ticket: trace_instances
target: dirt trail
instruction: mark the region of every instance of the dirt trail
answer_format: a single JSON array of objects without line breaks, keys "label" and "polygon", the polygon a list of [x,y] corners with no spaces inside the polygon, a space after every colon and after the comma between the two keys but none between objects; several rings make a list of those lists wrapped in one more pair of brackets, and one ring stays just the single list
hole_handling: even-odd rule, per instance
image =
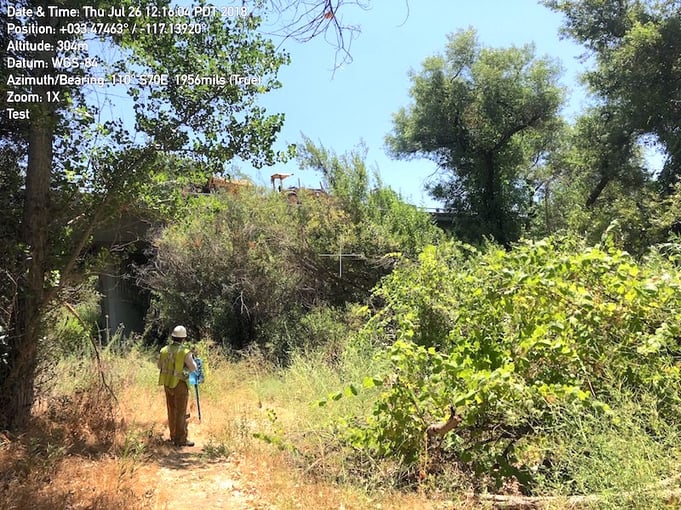
[{"label": "dirt trail", "polygon": [[195,426],[190,428],[191,438],[196,444],[192,447],[177,448],[167,443],[158,449],[150,459],[137,469],[136,478],[137,489],[144,493],[149,502],[149,508],[161,510],[184,510],[188,508],[249,510],[253,509],[271,510],[275,508],[261,500],[255,485],[248,481],[240,469],[240,459],[233,454],[226,459],[212,460],[205,455],[204,449],[207,439],[201,435],[200,428]]}]

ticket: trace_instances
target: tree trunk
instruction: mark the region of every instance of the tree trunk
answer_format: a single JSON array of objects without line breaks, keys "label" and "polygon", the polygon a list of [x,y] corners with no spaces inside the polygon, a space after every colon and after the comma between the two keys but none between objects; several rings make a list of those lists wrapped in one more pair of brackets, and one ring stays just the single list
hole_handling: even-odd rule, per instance
[{"label": "tree trunk", "polygon": [[25,427],[31,415],[31,409],[34,399],[34,382],[37,357],[38,335],[34,327],[24,331],[19,324],[15,324],[8,341],[9,353],[5,370],[5,377],[0,385],[0,429],[5,430],[18,431]]},{"label": "tree trunk", "polygon": [[[9,334],[9,355],[5,369],[5,377],[0,382],[0,427],[12,430],[20,430],[29,420],[34,397],[34,383],[39,341],[41,333],[40,320],[45,301],[45,291],[44,282],[47,269],[50,194],[53,154],[52,146],[55,126],[55,108],[48,100],[48,88],[43,86],[33,88],[44,100],[32,109],[28,135],[28,154],[23,219],[21,229],[26,252],[24,271],[20,279],[17,291],[17,308]],[[42,55],[48,62],[50,55]]]},{"label": "tree trunk", "polygon": [[[53,159],[53,141],[57,116],[56,111],[57,105],[51,101],[50,93],[54,91],[50,86],[35,86],[32,91],[42,97],[30,110],[30,119],[28,123],[28,157],[26,170],[25,193],[21,231],[26,256],[22,264],[23,270],[17,286],[17,309],[12,318],[8,344],[9,350],[7,362],[0,381],[0,427],[11,430],[21,430],[29,420],[34,399],[34,382],[36,374],[39,341],[42,333],[41,322],[42,313],[46,304],[45,277],[48,268],[51,179]],[[46,61],[48,68],[36,70],[41,75],[53,74],[52,59],[56,50],[49,49],[30,56]],[[55,36],[49,35],[28,36],[33,42],[44,41],[55,48]],[[54,25],[57,21],[46,16],[35,18],[38,25]],[[46,11],[48,1],[35,2]]]},{"label": "tree trunk", "polygon": [[587,199],[585,204],[587,208],[591,208],[593,206],[600,195],[610,181],[610,176],[606,174],[607,175],[603,175],[595,187],[591,192]]},{"label": "tree trunk", "polygon": [[41,332],[40,317],[45,298],[44,279],[47,265],[50,186],[52,163],[52,148],[53,124],[49,114],[33,123],[30,128],[25,200],[22,233],[28,252],[25,275],[22,279],[18,288],[18,310],[14,315],[9,337],[9,357],[7,361],[6,376],[0,383],[0,427],[12,430],[19,430],[28,422],[34,397],[33,386],[37,361],[38,345]]},{"label": "tree trunk", "polygon": [[499,183],[500,179],[496,165],[494,154],[490,152],[484,155],[484,165],[483,172],[484,178],[482,186],[483,201],[484,207],[480,213],[485,222],[489,232],[497,242],[507,248],[511,245],[508,233],[506,231],[506,212],[502,206],[501,187]]}]

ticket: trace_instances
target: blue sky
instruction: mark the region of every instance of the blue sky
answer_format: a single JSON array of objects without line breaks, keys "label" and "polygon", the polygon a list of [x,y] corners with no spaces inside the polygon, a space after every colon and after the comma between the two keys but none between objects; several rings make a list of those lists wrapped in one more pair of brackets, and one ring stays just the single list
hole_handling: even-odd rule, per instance
[{"label": "blue sky", "polygon": [[[438,206],[423,189],[425,179],[438,169],[427,160],[397,161],[386,156],[383,137],[392,129],[392,114],[410,102],[408,70],[418,70],[425,57],[444,51],[447,34],[472,26],[477,30],[480,43],[486,46],[504,47],[534,43],[539,56],[547,55],[560,61],[564,71],[561,82],[569,88],[564,115],[571,118],[586,105],[586,98],[578,78],[585,66],[577,58],[585,50],[573,42],[559,37],[560,16],[533,0],[407,0],[385,0],[372,0],[370,9],[364,10],[349,4],[338,14],[345,25],[358,25],[362,32],[353,40],[351,48],[352,61],[333,72],[335,48],[322,38],[303,43],[287,41],[282,45],[291,55],[292,63],[279,71],[283,87],[263,97],[261,102],[270,112],[285,112],[286,121],[277,146],[282,149],[289,143],[300,143],[302,133],[340,154],[353,148],[362,138],[369,149],[367,161],[371,167],[377,167],[383,182],[397,191],[409,202],[424,207]],[[285,183],[317,187],[321,176],[309,170],[300,171],[294,163],[256,170],[240,164],[240,169],[259,183],[269,185],[269,175],[274,172],[292,172],[296,174]]]}]

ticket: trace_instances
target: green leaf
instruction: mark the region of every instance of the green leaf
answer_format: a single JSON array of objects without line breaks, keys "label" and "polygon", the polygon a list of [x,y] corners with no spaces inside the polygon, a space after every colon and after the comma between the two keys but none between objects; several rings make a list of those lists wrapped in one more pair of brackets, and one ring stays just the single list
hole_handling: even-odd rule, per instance
[{"label": "green leaf", "polygon": [[355,385],[351,384],[345,388],[345,394],[349,397],[358,395],[358,391]]},{"label": "green leaf", "polygon": [[373,377],[365,377],[363,381],[363,385],[365,388],[378,387],[382,386],[383,384],[383,379],[375,376],[371,376]]}]

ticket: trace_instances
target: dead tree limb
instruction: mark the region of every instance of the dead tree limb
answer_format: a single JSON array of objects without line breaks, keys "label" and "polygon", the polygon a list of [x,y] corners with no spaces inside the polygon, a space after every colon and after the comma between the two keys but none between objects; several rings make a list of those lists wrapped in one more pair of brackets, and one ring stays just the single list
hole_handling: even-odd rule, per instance
[{"label": "dead tree limb", "polygon": [[115,393],[106,380],[105,373],[102,363],[98,345],[90,331],[89,325],[83,320],[75,308],[69,302],[63,302],[64,307],[75,317],[83,328],[92,346],[97,364],[97,368],[101,381],[102,385],[108,392],[118,407],[120,408],[120,404]]},{"label": "dead tree limb", "polygon": [[432,424],[426,429],[426,433],[429,438],[436,436],[442,437],[455,428],[462,420],[462,418],[456,414],[456,409],[452,406],[450,408],[450,415],[448,419],[445,423]]}]

